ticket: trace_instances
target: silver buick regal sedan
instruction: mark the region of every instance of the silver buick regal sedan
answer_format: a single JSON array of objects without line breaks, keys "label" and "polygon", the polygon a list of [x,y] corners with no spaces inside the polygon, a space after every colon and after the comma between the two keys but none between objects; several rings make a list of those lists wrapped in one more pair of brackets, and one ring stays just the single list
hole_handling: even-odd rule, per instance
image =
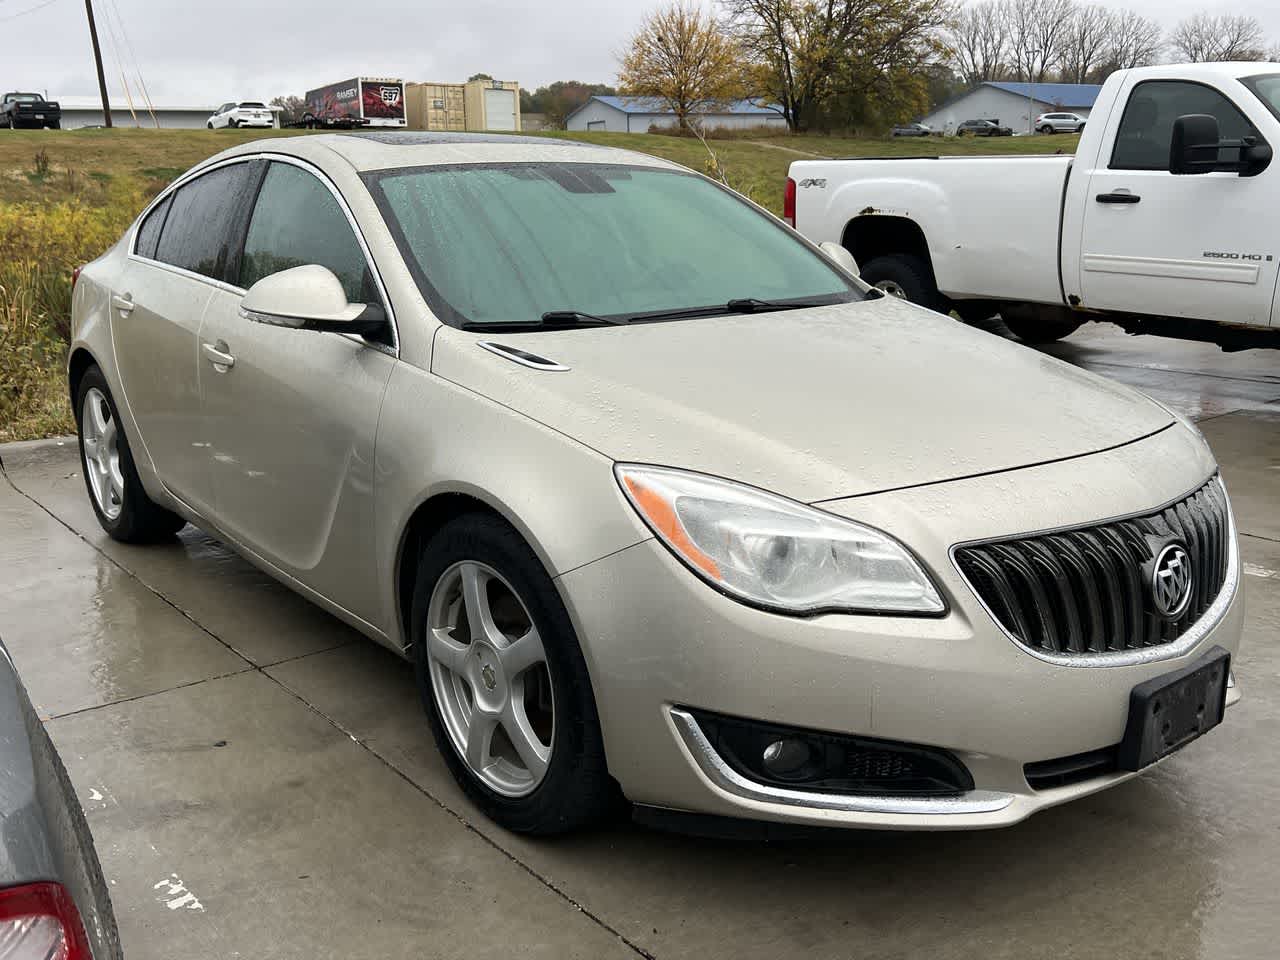
[{"label": "silver buick regal sedan", "polygon": [[677,812],[804,824],[927,829],[994,827],[1127,779],[1215,726],[1238,695],[1230,665],[1241,635],[1240,563],[1230,506],[1209,447],[1191,424],[1139,393],[866,287],[845,250],[813,246],[766,212],[712,181],[651,156],[549,139],[358,133],[260,141],[227,151],[193,169],[155,199],[115,247],[78,273],[69,371],[89,496],[106,532],[124,542],[154,541],[194,522],[324,608],[412,661],[438,749],[476,804],[508,829],[548,834],[589,823],[625,797],[642,817]]}]

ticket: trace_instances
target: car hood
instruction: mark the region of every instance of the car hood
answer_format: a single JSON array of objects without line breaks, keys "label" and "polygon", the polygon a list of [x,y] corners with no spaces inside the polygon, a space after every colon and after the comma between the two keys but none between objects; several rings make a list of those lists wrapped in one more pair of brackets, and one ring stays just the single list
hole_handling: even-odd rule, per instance
[{"label": "car hood", "polygon": [[[884,298],[813,309],[571,330],[480,334],[442,326],[434,342],[432,372],[542,423],[616,460],[668,465],[736,479],[806,502],[884,491],[1076,457],[1124,444],[1166,428],[1174,421],[1166,410],[1139,393],[1007,340],[898,300]],[[531,368],[481,348],[481,342],[501,344],[544,357],[569,369],[552,371]]]}]

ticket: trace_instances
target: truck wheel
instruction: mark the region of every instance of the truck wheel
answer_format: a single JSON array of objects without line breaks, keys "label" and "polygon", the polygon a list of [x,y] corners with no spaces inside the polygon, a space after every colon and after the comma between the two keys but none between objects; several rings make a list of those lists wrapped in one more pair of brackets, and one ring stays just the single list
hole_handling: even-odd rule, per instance
[{"label": "truck wheel", "polygon": [[1007,328],[1026,344],[1047,344],[1067,337],[1081,326],[1083,321],[1068,318],[1056,319],[1040,319],[1028,316],[1006,317],[1002,315],[1002,320]]},{"label": "truck wheel", "polygon": [[860,268],[860,276],[864,281],[888,294],[939,312],[946,312],[943,299],[936,287],[931,270],[926,262],[919,257],[908,254],[893,254],[873,258]]}]

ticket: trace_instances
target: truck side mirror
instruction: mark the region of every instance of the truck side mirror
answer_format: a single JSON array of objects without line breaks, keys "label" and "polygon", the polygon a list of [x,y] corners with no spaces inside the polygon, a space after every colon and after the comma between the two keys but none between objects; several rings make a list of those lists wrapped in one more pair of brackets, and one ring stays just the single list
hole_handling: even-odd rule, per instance
[{"label": "truck side mirror", "polygon": [[[1242,177],[1256,176],[1268,167],[1273,157],[1273,149],[1253,135],[1236,139],[1220,140],[1218,120],[1210,115],[1186,115],[1174,119],[1170,147],[1169,172],[1181,175],[1201,174],[1215,171],[1236,172]],[[1238,150],[1238,160],[1222,160],[1219,153],[1224,150]]]},{"label": "truck side mirror", "polygon": [[1200,114],[1179,116],[1173,122],[1169,161],[1169,172],[1178,175],[1202,174],[1218,169],[1219,126],[1216,116]]}]

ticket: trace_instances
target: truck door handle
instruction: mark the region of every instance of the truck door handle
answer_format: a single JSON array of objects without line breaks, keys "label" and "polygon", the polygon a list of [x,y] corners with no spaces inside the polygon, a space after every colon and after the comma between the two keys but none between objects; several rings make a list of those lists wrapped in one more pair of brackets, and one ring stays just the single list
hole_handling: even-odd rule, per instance
[{"label": "truck door handle", "polygon": [[1140,202],[1141,196],[1132,193],[1116,191],[1118,192],[1104,193],[1097,194],[1095,200],[1100,203],[1113,204],[1135,204]]},{"label": "truck door handle", "polygon": [[112,295],[112,304],[121,314],[126,315],[133,311],[135,305],[130,295]]},{"label": "truck door handle", "polygon": [[225,341],[219,340],[217,344],[203,343],[202,349],[206,357],[218,372],[225,372],[235,365],[235,357],[229,353],[229,348]]}]

